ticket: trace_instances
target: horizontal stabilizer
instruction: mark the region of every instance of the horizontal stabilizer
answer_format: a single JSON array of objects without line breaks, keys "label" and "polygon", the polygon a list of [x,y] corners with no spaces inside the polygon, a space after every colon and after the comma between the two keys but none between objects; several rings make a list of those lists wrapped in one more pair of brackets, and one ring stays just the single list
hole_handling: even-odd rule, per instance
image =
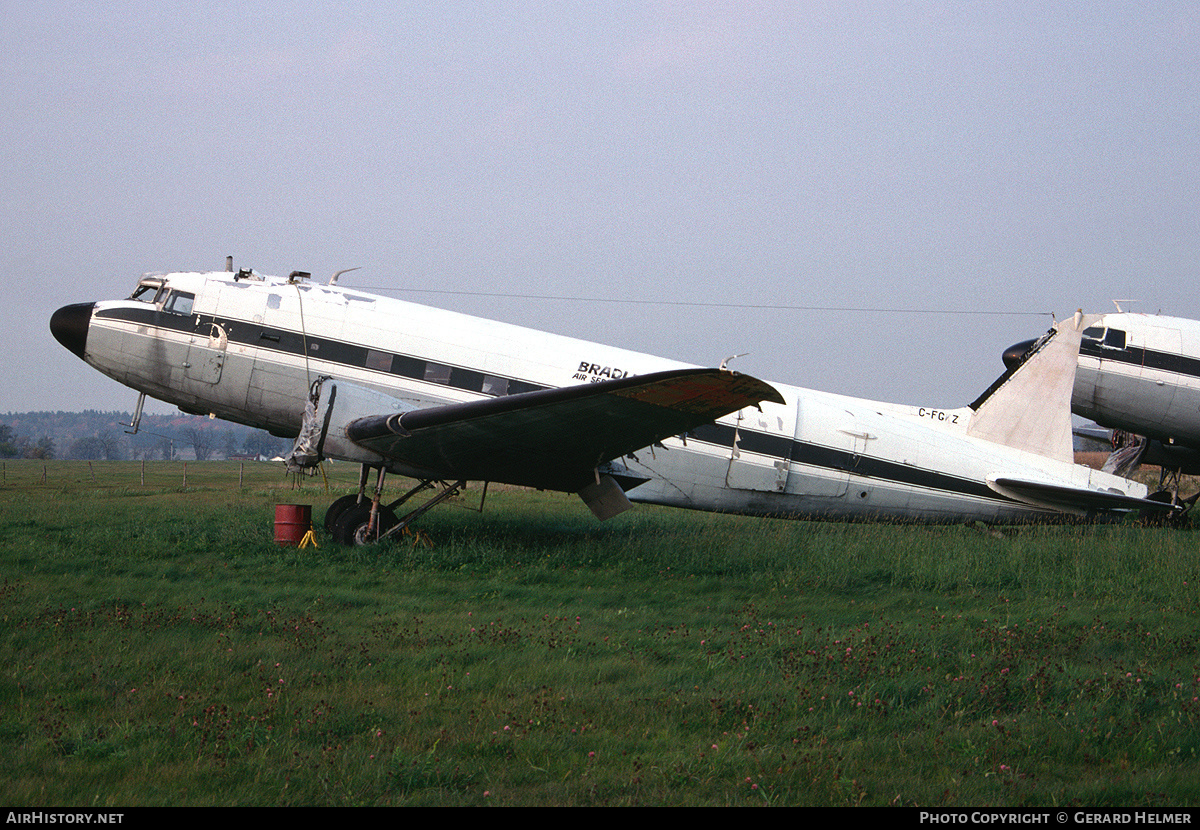
[{"label": "horizontal stabilizer", "polygon": [[1094,490],[1055,483],[1031,481],[1007,477],[989,477],[986,481],[990,489],[1002,495],[1033,506],[1051,509],[1085,517],[1099,511],[1126,511],[1142,509],[1158,511],[1169,510],[1172,505],[1144,498],[1130,496],[1115,490]]}]

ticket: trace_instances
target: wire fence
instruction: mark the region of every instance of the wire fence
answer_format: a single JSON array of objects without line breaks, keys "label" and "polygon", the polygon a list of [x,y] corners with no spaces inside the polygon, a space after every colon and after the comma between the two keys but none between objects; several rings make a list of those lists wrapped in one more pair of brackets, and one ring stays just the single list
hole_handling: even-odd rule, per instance
[{"label": "wire fence", "polygon": [[110,461],[9,459],[0,461],[0,488],[11,490],[47,487],[64,488],[189,489],[193,488],[278,489],[341,489],[357,486],[359,467],[355,464],[325,462],[314,476],[288,474],[281,462],[232,460],[212,461]]}]

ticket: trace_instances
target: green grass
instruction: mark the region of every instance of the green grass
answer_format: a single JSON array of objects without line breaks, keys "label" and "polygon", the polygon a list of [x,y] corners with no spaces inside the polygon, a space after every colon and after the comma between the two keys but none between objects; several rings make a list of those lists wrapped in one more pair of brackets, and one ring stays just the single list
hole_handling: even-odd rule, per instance
[{"label": "green grass", "polygon": [[273,544],[273,506],[280,502],[324,505],[357,481],[355,467],[334,467],[328,495],[318,478],[298,489],[273,465],[234,463],[189,463],[186,491],[180,462],[138,463],[50,462],[8,462],[0,492],[0,775],[6,807],[114,807],[144,805],[655,805],[1188,806],[1200,803],[1200,651],[1197,537],[1188,531],[1108,525],[1005,528],[1001,537],[977,528],[786,522],[641,507],[600,525],[573,496],[492,491],[478,514],[479,492],[427,515],[420,525],[432,546],[405,540],[368,549],[337,548],[319,531],[319,549],[284,549]]}]

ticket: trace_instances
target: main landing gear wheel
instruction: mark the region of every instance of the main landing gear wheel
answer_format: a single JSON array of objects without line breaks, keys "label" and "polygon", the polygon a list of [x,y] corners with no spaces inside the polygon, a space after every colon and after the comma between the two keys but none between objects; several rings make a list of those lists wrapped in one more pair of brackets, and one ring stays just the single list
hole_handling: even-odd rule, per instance
[{"label": "main landing gear wheel", "polygon": [[[366,489],[370,468],[364,464],[360,472],[358,494],[342,496],[333,502],[328,509],[324,521],[326,529],[337,543],[348,545],[365,545],[373,543],[387,535],[396,535],[435,506],[456,495],[467,485],[465,479],[453,482],[439,481],[441,491],[421,505],[398,518],[395,509],[422,491],[436,488],[435,479],[425,479],[389,505],[381,502],[385,472],[383,468],[378,468],[376,485],[373,498],[366,498]],[[375,525],[371,525],[372,504],[377,505]]]},{"label": "main landing gear wheel", "polygon": [[359,546],[371,544],[376,541],[399,523],[395,513],[387,507],[380,506],[375,527],[372,532],[370,525],[372,504],[369,500],[361,503],[351,505],[336,518],[330,531],[335,541],[348,546]]},{"label": "main landing gear wheel", "polygon": [[[336,522],[345,512],[359,503],[359,498],[358,494],[351,494],[339,498],[332,503],[327,510],[324,520],[324,527],[327,532],[332,534]],[[365,502],[369,507],[369,500]]]}]

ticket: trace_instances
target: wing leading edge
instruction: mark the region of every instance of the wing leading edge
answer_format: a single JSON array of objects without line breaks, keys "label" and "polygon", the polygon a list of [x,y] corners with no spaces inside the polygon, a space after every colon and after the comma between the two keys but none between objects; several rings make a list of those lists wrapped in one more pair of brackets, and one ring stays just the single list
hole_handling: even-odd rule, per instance
[{"label": "wing leading edge", "polygon": [[617,380],[538,391],[491,399],[356,419],[346,426],[346,435],[357,445],[440,478],[493,481],[575,493],[596,482],[596,467],[677,434],[681,434],[737,410],[764,401],[783,403],[782,396],[771,386],[752,377],[724,370],[699,368],[670,371]]}]

